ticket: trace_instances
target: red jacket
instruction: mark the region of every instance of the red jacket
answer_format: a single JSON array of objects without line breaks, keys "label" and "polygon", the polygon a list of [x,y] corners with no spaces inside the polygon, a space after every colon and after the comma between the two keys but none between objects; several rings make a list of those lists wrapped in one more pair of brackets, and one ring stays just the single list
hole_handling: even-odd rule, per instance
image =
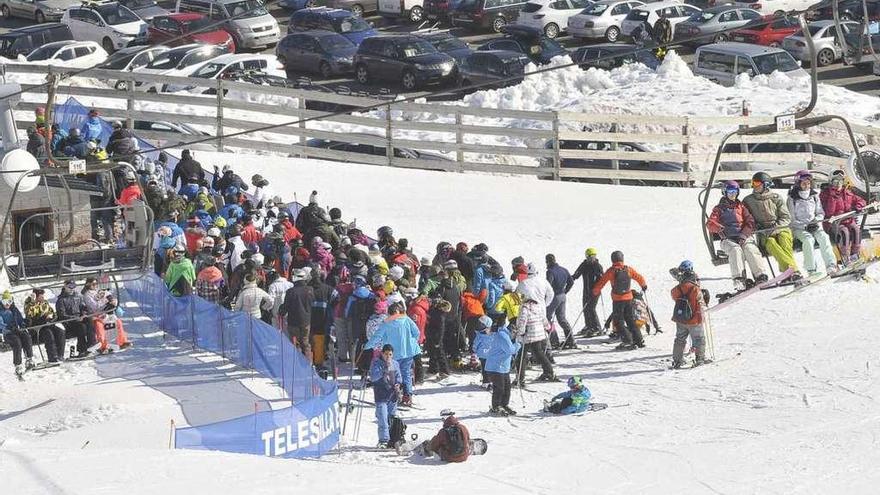
[{"label": "red jacket", "polygon": [[733,200],[723,197],[719,203],[713,209],[706,225],[709,232],[715,234],[719,234],[724,238],[732,238],[737,237],[746,238],[752,235],[756,229],[754,218],[742,202],[738,200]]},{"label": "red jacket", "polygon": [[292,240],[297,239],[301,239],[302,235],[300,231],[291,223],[289,219],[286,219],[280,224],[284,230],[284,241],[287,243]]},{"label": "red jacket", "polygon": [[452,455],[449,451],[449,440],[444,430],[442,430],[432,438],[429,444],[429,448],[432,452],[436,452],[444,462],[462,462],[466,461],[469,455],[469,449],[470,439],[469,432],[465,426],[454,416],[448,416],[444,421],[444,428],[449,426],[456,425],[461,429],[463,443],[465,447],[460,455]]},{"label": "red jacket", "polygon": [[700,286],[690,281],[685,281],[675,287],[671,291],[671,296],[674,301],[686,295],[693,313],[693,317],[686,321],[680,323],[688,325],[696,325],[702,323],[702,307],[700,303],[700,298],[702,298],[702,291]]},{"label": "red jacket", "polygon": [[418,342],[421,346],[425,341],[425,331],[427,320],[427,313],[430,308],[430,303],[427,297],[423,296],[419,296],[411,303],[407,311],[407,315],[414,321],[419,329],[420,334]]},{"label": "red jacket", "polygon": [[117,205],[130,206],[134,200],[143,200],[144,198],[140,188],[137,184],[131,184],[123,189],[117,202]]},{"label": "red jacket", "polygon": [[476,296],[470,292],[464,292],[461,297],[461,304],[462,316],[465,320],[477,317],[484,316],[485,312],[483,306],[486,296],[486,291],[484,290],[480,292],[480,296]]},{"label": "red jacket", "polygon": [[[832,186],[821,191],[819,197],[826,219],[845,213],[865,207],[865,201],[846,187],[835,190]],[[840,222],[841,225],[851,225],[856,221],[856,217],[850,217]],[[831,225],[827,222],[824,222],[825,227],[830,229]]]},{"label": "red jacket", "polygon": [[[596,283],[593,288],[593,292],[594,296],[599,296],[604,285],[613,279],[617,269],[624,268],[628,271],[631,280],[636,282],[644,291],[647,287],[645,280],[638,272],[631,267],[627,266],[622,262],[615,262],[603,275]],[[633,299],[631,291],[628,291],[623,294],[616,294],[612,291],[611,297],[613,301],[629,301]]]},{"label": "red jacket", "polygon": [[261,231],[257,230],[255,226],[251,223],[244,228],[241,233],[241,238],[244,243],[249,246],[254,244],[258,244],[263,239],[263,235]]}]

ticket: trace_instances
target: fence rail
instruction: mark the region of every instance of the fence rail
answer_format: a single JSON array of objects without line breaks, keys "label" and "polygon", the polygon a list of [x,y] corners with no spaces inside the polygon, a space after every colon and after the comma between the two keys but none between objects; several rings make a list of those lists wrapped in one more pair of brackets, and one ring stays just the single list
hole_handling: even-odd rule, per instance
[{"label": "fence rail", "polygon": [[[443,171],[467,171],[536,176],[544,178],[675,182],[683,184],[703,184],[723,134],[740,126],[772,124],[772,116],[680,116],[580,113],[479,108],[439,103],[408,103],[391,104],[392,100],[295,88],[270,87],[238,82],[91,69],[71,77],[73,69],[23,64],[6,64],[6,74],[62,74],[63,85],[58,89],[58,97],[73,96],[85,99],[105,117],[123,120],[131,127],[136,120],[192,125],[218,138],[214,146],[221,150],[228,147],[358,163]],[[844,166],[851,147],[840,123],[831,122],[805,133],[800,130],[763,136],[737,136],[729,141],[730,151],[722,154],[722,178],[747,180],[756,169],[767,169],[780,175],[804,168],[828,168]],[[175,145],[205,137],[165,131],[136,129],[139,136]],[[880,127],[853,124],[853,131],[869,145],[880,141]],[[204,94],[146,92],[147,87],[165,84],[182,85]],[[792,152],[749,149],[755,143],[792,145]],[[17,110],[30,111],[43,104],[33,97],[20,103]],[[271,124],[286,124],[254,134],[225,137],[240,131],[260,129]],[[32,80],[22,86],[38,95],[46,91]],[[108,87],[93,87],[81,78],[99,79],[112,84]],[[660,161],[664,169],[680,167],[681,171],[654,170]],[[21,118],[16,123],[21,128],[32,124]],[[375,107],[372,112],[354,112],[364,107]],[[327,117],[328,110],[347,112]],[[292,122],[304,119],[317,119],[310,122]]]}]

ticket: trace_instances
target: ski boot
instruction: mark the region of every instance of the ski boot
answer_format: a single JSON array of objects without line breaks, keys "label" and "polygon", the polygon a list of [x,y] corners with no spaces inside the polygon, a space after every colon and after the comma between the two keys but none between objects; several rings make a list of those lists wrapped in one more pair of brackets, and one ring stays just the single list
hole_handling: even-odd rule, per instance
[{"label": "ski boot", "polygon": [[621,342],[617,347],[616,345],[615,350],[624,351],[633,350],[637,348],[636,345],[632,344],[625,343]]},{"label": "ski boot", "polygon": [[21,377],[26,372],[25,367],[21,364],[17,365],[15,365],[15,374],[19,377]]},{"label": "ski boot", "polygon": [[513,416],[517,415],[517,412],[509,407],[510,406],[501,406],[501,410],[502,408],[508,415]]},{"label": "ski boot", "polygon": [[508,414],[503,408],[499,407],[494,407],[489,410],[489,414],[492,416],[500,417],[504,417],[508,416]]},{"label": "ski boot", "polygon": [[410,395],[403,395],[403,396],[400,402],[400,406],[403,407],[410,407],[413,405],[412,398]]},{"label": "ski boot", "polygon": [[766,274],[761,274],[755,277],[755,284],[761,284],[766,282],[770,279],[769,278]]},{"label": "ski boot", "polygon": [[25,365],[26,370],[29,370],[35,368],[35,363],[33,362],[33,358],[26,358]]},{"label": "ski boot", "polygon": [[683,364],[683,362],[681,361],[673,361],[671,366],[670,369],[672,369],[677,370],[682,368]]},{"label": "ski boot", "polygon": [[536,380],[536,381],[541,382],[560,382],[561,380],[554,374],[549,375],[545,374],[541,374]]}]

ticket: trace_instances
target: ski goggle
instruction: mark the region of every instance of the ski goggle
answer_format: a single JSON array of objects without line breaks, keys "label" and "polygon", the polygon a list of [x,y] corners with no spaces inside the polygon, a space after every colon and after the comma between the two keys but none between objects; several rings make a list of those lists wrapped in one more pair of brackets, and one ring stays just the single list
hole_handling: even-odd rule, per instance
[{"label": "ski goggle", "polygon": [[753,189],[755,189],[764,185],[764,182],[761,180],[757,179],[753,179],[752,181],[752,185]]},{"label": "ski goggle", "polygon": [[11,299],[2,299],[0,302],[2,305],[7,307],[12,305],[14,301]]},{"label": "ski goggle", "polygon": [[831,184],[837,186],[842,186],[845,182],[845,177],[841,175],[833,175],[831,178]]},{"label": "ski goggle", "polygon": [[729,196],[738,194],[741,191],[737,188],[733,188],[731,187],[725,189],[725,194]]}]

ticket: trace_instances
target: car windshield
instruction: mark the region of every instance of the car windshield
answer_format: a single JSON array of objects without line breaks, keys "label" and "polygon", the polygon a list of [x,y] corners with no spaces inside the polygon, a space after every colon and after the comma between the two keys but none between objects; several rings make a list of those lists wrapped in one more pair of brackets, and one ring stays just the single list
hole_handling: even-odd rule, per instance
[{"label": "car windshield", "polygon": [[752,57],[760,74],[770,74],[774,71],[787,72],[795,70],[800,67],[788,52],[779,52]]},{"label": "car windshield", "polygon": [[122,69],[140,52],[128,52],[118,51],[109,57],[107,61],[100,66],[103,68],[118,70]]},{"label": "car windshield", "polygon": [[158,5],[155,0],[128,0],[125,4],[128,8],[133,9],[142,9]]},{"label": "car windshield", "polygon": [[100,15],[108,25],[118,25],[128,23],[137,22],[141,19],[129,9],[119,4],[108,4],[95,7],[95,11],[99,13]]},{"label": "car windshield", "polygon": [[175,67],[188,52],[184,51],[170,51],[172,52],[167,52],[158,58],[155,59],[146,66],[147,69],[170,69]]},{"label": "car windshield", "polygon": [[215,31],[217,29],[211,29],[216,22],[206,17],[203,18],[197,19],[192,21],[184,23],[184,27],[185,31],[191,33],[204,31],[205,32]]},{"label": "car windshield", "polygon": [[595,3],[581,12],[582,14],[598,16],[600,15],[608,9],[609,5],[600,3]]},{"label": "car windshield", "polygon": [[49,59],[59,48],[56,46],[44,46],[34,51],[26,57],[28,61],[40,61]]},{"label": "car windshield", "polygon": [[212,78],[218,74],[226,65],[219,63],[207,63],[192,74],[192,77],[201,78]]},{"label": "car windshield", "polygon": [[343,37],[338,35],[334,35],[332,36],[325,36],[318,38],[318,42],[322,49],[328,52],[332,52],[341,49],[350,48],[354,46],[350,41]]},{"label": "car windshield", "polygon": [[226,8],[229,15],[234,18],[245,18],[256,17],[269,14],[260,0],[243,0],[243,1],[226,4]]},{"label": "car windshield", "polygon": [[813,25],[809,26],[808,25],[808,30],[810,33],[810,35],[814,37],[818,35],[818,33],[824,29],[826,27],[822,26],[818,26]]},{"label": "car windshield", "polygon": [[410,58],[431,53],[435,53],[436,49],[429,43],[420,39],[408,39],[398,43],[397,47],[400,53],[402,53],[404,58]]},{"label": "car windshield", "polygon": [[552,54],[557,53],[565,52],[564,48],[560,44],[554,40],[547,38],[541,38],[540,43],[540,50],[546,53]]},{"label": "car windshield", "polygon": [[649,14],[646,10],[636,9],[632,9],[627,15],[625,19],[632,21],[639,21],[644,20],[648,18]]},{"label": "car windshield", "polygon": [[453,50],[465,49],[468,48],[466,43],[457,38],[453,37],[449,37],[441,39],[431,40],[431,42],[435,48],[439,51],[443,52]]},{"label": "car windshield", "polygon": [[346,33],[361,32],[370,30],[371,26],[361,18],[352,16],[353,17],[347,17],[335,20],[334,25],[338,33]]},{"label": "car windshield", "polygon": [[0,50],[5,51],[10,49],[15,42],[17,38],[9,37],[2,37],[4,38],[0,38]]},{"label": "car windshield", "polygon": [[702,12],[698,12],[691,16],[688,21],[695,23],[704,23],[709,21],[716,17],[719,13],[711,12],[704,11]]}]

